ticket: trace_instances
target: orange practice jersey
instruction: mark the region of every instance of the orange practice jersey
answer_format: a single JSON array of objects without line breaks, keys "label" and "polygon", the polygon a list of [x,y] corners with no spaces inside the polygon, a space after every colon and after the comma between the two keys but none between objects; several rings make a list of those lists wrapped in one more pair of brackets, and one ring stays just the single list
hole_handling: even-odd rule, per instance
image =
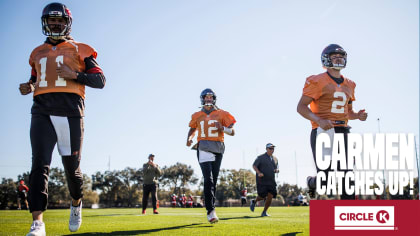
[{"label": "orange practice jersey", "polygon": [[197,140],[198,142],[202,140],[217,141],[224,142],[224,134],[222,131],[218,131],[215,126],[215,122],[220,122],[223,126],[228,127],[236,123],[235,118],[228,112],[220,109],[213,111],[208,115],[202,111],[197,112],[192,115],[192,118],[189,124],[189,127],[198,129],[198,133]]},{"label": "orange practice jersey", "polygon": [[[348,103],[355,100],[354,92],[356,84],[352,81],[344,77],[344,81],[339,86],[326,72],[318,75],[311,76],[307,78],[303,91],[303,95],[313,98],[313,100],[310,105],[311,111],[321,118],[333,121],[344,121],[344,124],[334,124],[334,126],[347,126],[348,116]],[[319,127],[316,122],[311,121],[313,129]]]},{"label": "orange practice jersey", "polygon": [[85,66],[84,59],[92,55],[95,59],[98,53],[88,45],[70,40],[57,44],[56,46],[46,43],[34,49],[30,56],[29,63],[36,72],[37,76],[35,87],[34,96],[47,93],[61,92],[70,93],[76,93],[84,99],[85,97],[85,85],[79,83],[74,80],[66,80],[58,76],[56,72],[56,69],[60,62],[68,66],[73,70],[79,72],[85,72]]}]

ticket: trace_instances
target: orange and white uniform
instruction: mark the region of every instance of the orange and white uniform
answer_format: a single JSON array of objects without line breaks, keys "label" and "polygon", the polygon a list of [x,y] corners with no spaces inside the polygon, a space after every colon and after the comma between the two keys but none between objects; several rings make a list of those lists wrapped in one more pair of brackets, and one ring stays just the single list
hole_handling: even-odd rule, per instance
[{"label": "orange and white uniform", "polygon": [[199,142],[202,140],[215,141],[224,142],[224,134],[221,130],[220,132],[215,126],[216,121],[220,123],[225,127],[229,127],[236,123],[235,118],[228,112],[220,109],[212,111],[209,115],[202,111],[197,112],[193,114],[190,122],[189,123],[189,127],[197,129],[198,133],[197,140]]},{"label": "orange and white uniform", "polygon": [[[323,119],[331,120],[335,126],[347,126],[348,118],[348,106],[349,102],[355,101],[355,96],[354,94],[356,83],[346,78],[344,80],[341,84],[337,84],[326,72],[320,74],[311,76],[307,78],[303,91],[303,95],[313,98],[313,100],[310,104],[310,108],[313,113]],[[316,122],[311,121],[313,130],[319,126]],[[334,121],[340,121],[336,123]]]},{"label": "orange and white uniform", "polygon": [[51,44],[45,43],[34,49],[30,56],[29,63],[36,73],[37,80],[36,78],[34,96],[47,93],[63,92],[68,93],[74,93],[80,95],[84,100],[85,96],[85,85],[81,83],[76,82],[76,80],[66,80],[58,76],[56,70],[57,66],[59,66],[59,62],[68,66],[73,70],[79,72],[84,72],[86,68],[85,67],[84,59],[91,56],[95,57],[96,59],[97,53],[93,48],[88,45],[70,40],[68,40],[55,46]]}]

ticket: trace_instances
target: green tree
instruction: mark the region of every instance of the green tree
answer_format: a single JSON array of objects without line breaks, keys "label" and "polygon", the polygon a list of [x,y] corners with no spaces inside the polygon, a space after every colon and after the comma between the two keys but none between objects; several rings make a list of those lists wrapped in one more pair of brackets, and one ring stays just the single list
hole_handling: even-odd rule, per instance
[{"label": "green tree", "polygon": [[232,196],[232,192],[229,190],[231,189],[229,186],[228,176],[230,173],[230,171],[226,169],[221,169],[219,173],[218,182],[216,186],[216,196],[215,196],[221,206],[223,206],[225,200]]},{"label": "green tree", "polygon": [[24,180],[25,184],[28,185],[29,183],[29,178],[30,172],[28,171],[20,175],[18,175],[18,181],[23,180]]},{"label": "green tree", "polygon": [[194,177],[194,171],[191,166],[187,166],[186,164],[176,163],[177,164],[167,167],[165,166],[162,168],[163,174],[159,179],[162,184],[168,188],[167,190],[174,192],[178,195],[189,191],[190,185],[194,185],[198,182],[198,178]]},{"label": "green tree", "polygon": [[17,184],[11,178],[5,179],[7,178],[2,178],[2,181],[0,185],[0,209],[5,209],[13,207],[14,204],[17,204]]},{"label": "green tree", "polygon": [[99,201],[99,196],[97,192],[96,191],[92,191],[92,180],[85,174],[83,174],[83,206],[86,207],[91,207],[93,203],[94,204],[97,204]]},{"label": "green tree", "polygon": [[102,174],[98,171],[95,176],[94,174],[93,188],[94,190],[98,189],[101,190],[100,199],[100,203],[104,204],[108,207],[116,206],[119,204],[117,203],[118,197],[118,193],[122,184],[120,180],[117,177],[117,172],[115,171],[106,171]]},{"label": "green tree", "polygon": [[229,170],[228,171],[227,179],[229,188],[228,189],[228,198],[240,199],[241,195],[241,191],[246,187],[247,187],[248,192],[255,192],[256,190],[256,181],[255,176],[251,170],[241,169],[237,170],[233,169]]},{"label": "green tree", "polygon": [[140,198],[141,192],[140,194],[142,180],[141,173],[142,172],[133,168],[128,167],[121,171],[118,171],[117,177],[121,181],[122,185],[121,188],[122,192],[119,192],[122,203],[123,206],[130,207],[140,203]]},{"label": "green tree", "polygon": [[283,184],[278,186],[277,189],[278,190],[278,194],[282,196],[286,204],[291,204],[291,203],[299,194],[304,192],[302,188],[301,188],[296,185],[291,185],[287,183],[285,183]]},{"label": "green tree", "polygon": [[67,183],[64,170],[56,167],[50,169],[48,187],[48,206],[51,207],[56,207],[68,205],[70,204],[71,198],[67,185]]},{"label": "green tree", "polygon": [[243,169],[237,170],[233,169],[227,170],[229,169],[220,169],[219,176],[216,188],[216,198],[221,206],[223,205],[225,200],[230,199],[239,199],[241,195],[241,191],[247,186],[248,192],[252,192],[256,191],[255,179],[255,175],[249,170]]}]

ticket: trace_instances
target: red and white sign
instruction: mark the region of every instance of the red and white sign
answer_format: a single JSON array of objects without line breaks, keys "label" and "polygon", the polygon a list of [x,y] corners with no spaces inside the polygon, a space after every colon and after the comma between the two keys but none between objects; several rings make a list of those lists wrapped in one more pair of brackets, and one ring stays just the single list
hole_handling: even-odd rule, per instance
[{"label": "red and white sign", "polygon": [[395,236],[420,235],[420,200],[310,200],[310,236],[333,236],[337,235],[342,236],[373,236],[377,235],[384,236]]},{"label": "red and white sign", "polygon": [[334,206],[334,224],[335,230],[394,230],[394,206]]}]

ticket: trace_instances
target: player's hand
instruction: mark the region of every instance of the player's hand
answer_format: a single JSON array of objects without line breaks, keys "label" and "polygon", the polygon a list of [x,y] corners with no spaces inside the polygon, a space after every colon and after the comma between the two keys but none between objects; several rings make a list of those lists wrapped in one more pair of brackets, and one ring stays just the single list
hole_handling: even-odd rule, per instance
[{"label": "player's hand", "polygon": [[28,82],[26,83],[21,83],[19,86],[20,93],[23,95],[26,95],[34,91],[34,85],[33,87],[32,83]]},{"label": "player's hand", "polygon": [[365,121],[367,119],[368,113],[365,112],[365,109],[362,109],[364,110],[360,110],[357,114],[358,114],[358,119],[362,121]]},{"label": "player's hand", "polygon": [[264,174],[260,172],[259,174],[258,172],[258,177],[262,178],[263,176],[264,178]]},{"label": "player's hand", "polygon": [[324,119],[320,119],[318,122],[318,125],[324,130],[328,130],[334,127],[332,122],[329,120]]},{"label": "player's hand", "polygon": [[219,130],[217,131],[223,132],[224,128],[223,130],[223,125],[221,123],[217,122],[215,122],[215,127]]},{"label": "player's hand", "polygon": [[193,142],[192,140],[187,140],[186,146],[190,147]]},{"label": "player's hand", "polygon": [[74,72],[71,68],[64,64],[60,62],[59,61],[59,66],[57,66],[56,71],[59,77],[66,79],[73,79],[73,80],[77,79],[77,74],[75,70]]}]

